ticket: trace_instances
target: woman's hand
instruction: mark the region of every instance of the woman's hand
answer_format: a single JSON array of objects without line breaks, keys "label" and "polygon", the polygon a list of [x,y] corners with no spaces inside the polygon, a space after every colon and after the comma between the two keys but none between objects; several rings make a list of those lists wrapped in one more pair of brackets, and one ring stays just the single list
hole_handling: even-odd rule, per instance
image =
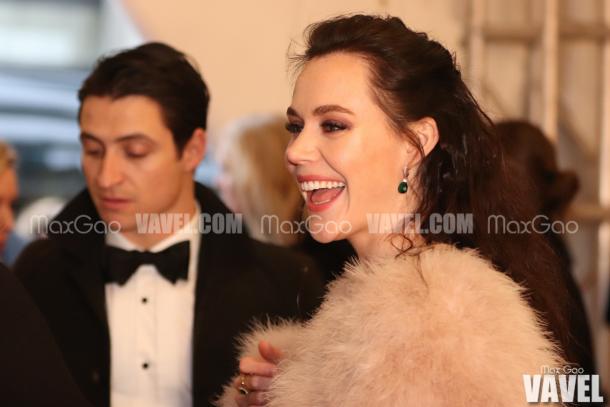
[{"label": "woman's hand", "polygon": [[241,358],[239,366],[240,375],[233,383],[240,393],[235,399],[239,407],[262,406],[266,406],[266,392],[270,385],[271,381],[277,370],[277,365],[283,357],[283,352],[265,341],[261,341],[258,347],[261,358],[247,357]]}]

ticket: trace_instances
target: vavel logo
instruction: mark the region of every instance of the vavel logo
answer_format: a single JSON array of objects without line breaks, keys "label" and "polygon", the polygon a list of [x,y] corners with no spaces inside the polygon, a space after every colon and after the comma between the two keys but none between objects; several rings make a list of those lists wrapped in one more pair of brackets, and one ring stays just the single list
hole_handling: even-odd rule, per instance
[{"label": "vavel logo", "polygon": [[600,393],[600,388],[599,375],[585,375],[583,368],[575,368],[567,366],[562,369],[545,366],[542,368],[543,374],[530,375],[523,375],[524,386],[526,401],[529,403],[544,403],[571,402],[592,403],[603,402],[604,400]]}]

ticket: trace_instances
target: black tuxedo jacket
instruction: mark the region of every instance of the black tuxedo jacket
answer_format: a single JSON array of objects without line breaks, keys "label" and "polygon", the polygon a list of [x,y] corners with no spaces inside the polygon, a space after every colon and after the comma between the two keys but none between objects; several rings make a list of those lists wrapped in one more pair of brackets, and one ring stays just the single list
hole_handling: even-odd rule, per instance
[{"label": "black tuxedo jacket", "polygon": [[79,391],[63,361],[62,357],[42,316],[15,276],[0,264],[0,324],[2,331],[0,338],[0,406],[22,407],[53,407],[57,406],[74,407],[91,407]]},{"label": "black tuxedo jacket", "polygon": [[[242,234],[202,234],[197,276],[193,340],[193,403],[195,407],[207,406],[237,370],[235,337],[247,330],[253,319],[280,318],[304,319],[310,316],[321,301],[323,290],[320,276],[310,259],[285,249],[260,243],[248,238],[245,226]],[[69,368],[85,396],[97,407],[108,407],[110,395],[110,345],[106,311],[103,275],[103,249],[105,245],[105,235],[94,230],[84,234],[74,233],[74,221],[78,223],[81,231],[100,219],[86,189],[73,199],[56,218],[49,230],[49,238],[32,243],[23,251],[14,267],[16,273],[46,318]],[[210,190],[196,183],[195,192],[203,214],[231,213]]]}]

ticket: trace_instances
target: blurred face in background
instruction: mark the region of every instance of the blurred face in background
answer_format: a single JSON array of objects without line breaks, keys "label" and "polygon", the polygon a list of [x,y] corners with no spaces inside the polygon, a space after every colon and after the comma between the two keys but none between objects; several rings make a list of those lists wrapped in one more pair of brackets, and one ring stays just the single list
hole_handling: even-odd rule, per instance
[{"label": "blurred face in background", "polygon": [[121,225],[121,232],[135,242],[148,241],[137,230],[136,217],[138,213],[158,214],[165,213],[193,214],[195,208],[193,174],[203,155],[205,147],[203,129],[196,130],[181,154],[177,151],[171,130],[165,125],[160,105],[151,98],[133,95],[114,99],[109,97],[89,96],[84,100],[80,117],[82,152],[82,165],[88,188],[100,216],[106,223],[117,222]]},{"label": "blurred face in background", "polygon": [[219,165],[219,172],[215,181],[216,187],[220,196],[223,201],[232,212],[241,212],[241,206],[239,203],[238,195],[236,189],[236,180],[234,174],[235,170],[230,159],[228,148],[226,146],[222,146],[218,151],[216,155],[216,159]]},{"label": "blurred face in background", "polygon": [[14,168],[7,168],[0,173],[0,251],[4,250],[8,237],[14,226],[14,217],[13,206],[18,197],[18,184],[16,172]]}]

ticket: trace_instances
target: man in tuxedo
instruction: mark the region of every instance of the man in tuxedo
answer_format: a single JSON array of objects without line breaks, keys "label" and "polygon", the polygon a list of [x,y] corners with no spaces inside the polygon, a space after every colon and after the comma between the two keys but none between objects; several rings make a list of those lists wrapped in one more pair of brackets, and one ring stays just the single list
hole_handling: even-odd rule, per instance
[{"label": "man in tuxedo", "polygon": [[237,369],[235,339],[254,319],[277,318],[307,319],[318,304],[322,294],[321,282],[309,260],[287,250],[252,241],[238,221],[211,191],[193,181],[193,173],[205,154],[206,119],[209,97],[205,82],[183,54],[164,44],[150,43],[100,60],[79,91],[82,166],[87,186],[49,225],[48,239],[32,243],[17,260],[15,271],[45,316],[66,361],[82,392],[94,406],[191,407],[207,406]]}]

